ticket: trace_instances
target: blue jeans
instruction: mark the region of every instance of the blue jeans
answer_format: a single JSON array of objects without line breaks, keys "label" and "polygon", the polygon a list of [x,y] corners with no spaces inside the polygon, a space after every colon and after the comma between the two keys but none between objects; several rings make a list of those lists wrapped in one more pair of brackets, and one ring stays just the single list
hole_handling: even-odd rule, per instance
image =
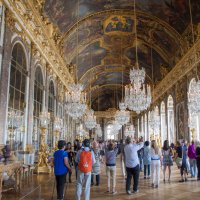
[{"label": "blue jeans", "polygon": [[[99,185],[100,183],[100,174],[96,175],[95,174],[96,178],[96,185]],[[94,178],[94,174],[91,174],[91,185],[94,185]]]},{"label": "blue jeans", "polygon": [[84,196],[84,200],[90,200],[90,193],[91,177],[91,172],[87,173],[82,173],[79,169],[78,172],[77,178],[76,191],[76,200],[81,200],[82,186],[85,179],[85,187]]},{"label": "blue jeans", "polygon": [[146,167],[148,170],[148,176],[149,178],[150,176],[150,164],[148,165],[144,165],[144,177],[148,177],[146,175],[147,174],[146,171]]},{"label": "blue jeans", "polygon": [[189,159],[190,167],[191,172],[191,176],[196,177],[196,170],[197,164],[196,163],[196,159]]}]

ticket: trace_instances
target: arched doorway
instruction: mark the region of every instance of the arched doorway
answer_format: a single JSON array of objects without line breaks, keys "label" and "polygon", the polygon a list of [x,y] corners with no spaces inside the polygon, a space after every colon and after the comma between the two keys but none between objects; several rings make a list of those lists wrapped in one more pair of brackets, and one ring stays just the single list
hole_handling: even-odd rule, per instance
[{"label": "arched doorway", "polygon": [[168,139],[170,143],[175,143],[176,138],[175,134],[174,121],[174,104],[172,96],[170,95],[168,98],[167,104],[168,120]]},{"label": "arched doorway", "polygon": [[163,144],[164,140],[165,140],[169,137],[167,137],[167,133],[166,118],[165,104],[163,101],[161,104],[161,144]]}]

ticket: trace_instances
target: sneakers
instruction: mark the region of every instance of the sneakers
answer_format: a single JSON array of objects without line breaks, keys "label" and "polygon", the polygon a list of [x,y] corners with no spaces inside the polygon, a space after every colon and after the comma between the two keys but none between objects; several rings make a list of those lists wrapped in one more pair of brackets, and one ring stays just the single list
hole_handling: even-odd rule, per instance
[{"label": "sneakers", "polygon": [[115,192],[112,192],[112,196],[113,195],[117,194],[117,191],[113,191]]},{"label": "sneakers", "polygon": [[130,190],[127,190],[127,194],[130,195],[132,194]]},{"label": "sneakers", "polygon": [[133,194],[138,193],[140,191],[138,190],[134,191],[133,190]]}]

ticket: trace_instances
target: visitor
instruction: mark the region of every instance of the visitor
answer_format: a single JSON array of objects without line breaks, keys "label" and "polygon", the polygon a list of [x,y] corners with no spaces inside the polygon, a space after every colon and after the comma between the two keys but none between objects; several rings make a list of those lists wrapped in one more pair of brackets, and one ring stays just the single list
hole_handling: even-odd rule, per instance
[{"label": "visitor", "polygon": [[83,146],[77,153],[75,160],[77,164],[78,168],[77,180],[76,189],[76,200],[80,200],[81,198],[82,189],[83,181],[85,182],[84,200],[89,200],[90,198],[90,192],[91,178],[92,166],[96,163],[94,153],[90,148],[90,140],[86,139],[83,142]]},{"label": "visitor", "polygon": [[94,176],[96,176],[96,186],[99,186],[100,182],[100,156],[101,158],[100,153],[99,145],[97,141],[94,141],[92,144],[93,148],[92,149],[94,153],[96,162],[93,166],[92,169],[91,182],[91,186],[95,185],[94,184]]},{"label": "visitor", "polygon": [[120,159],[121,169],[121,173],[124,179],[125,179],[126,175],[125,169],[125,165],[124,160],[125,160],[124,153],[124,145],[125,147],[124,141],[122,138],[120,141],[120,148],[119,146],[120,150]]},{"label": "visitor", "polygon": [[197,168],[196,163],[196,155],[194,141],[192,141],[188,148],[188,155],[190,167],[191,174],[191,178],[196,177],[196,166]]},{"label": "visitor", "polygon": [[168,167],[168,181],[170,184],[171,171],[171,167],[173,164],[173,160],[172,158],[173,154],[172,150],[169,145],[169,141],[167,140],[165,140],[163,146],[162,150],[162,154],[163,160],[162,158],[163,174],[163,181],[165,184],[166,176],[166,170]]},{"label": "visitor", "polygon": [[[78,141],[80,140],[76,139],[74,142],[74,157],[76,157],[77,153],[81,148],[82,147],[82,143]],[[76,179],[77,181],[78,167],[78,162],[77,164],[74,158],[75,173],[76,175]]]},{"label": "visitor", "polygon": [[196,156],[197,166],[198,172],[197,176],[197,180],[200,180],[200,143],[198,143],[196,149]]},{"label": "visitor", "polygon": [[[73,164],[74,160],[74,152],[72,151],[71,142],[68,142],[66,146],[66,149],[65,150],[67,151],[68,155],[69,164],[72,169],[74,162]],[[69,174],[69,183],[73,183],[72,182],[71,178],[72,172],[69,172],[68,176]]]},{"label": "visitor", "polygon": [[144,166],[144,179],[149,179],[150,177],[150,172],[151,156],[149,142],[150,141],[145,141],[144,146],[143,160]]},{"label": "visitor", "polygon": [[63,199],[63,195],[64,187],[66,180],[66,176],[69,170],[70,174],[71,172],[71,168],[69,164],[68,154],[65,150],[66,142],[63,140],[59,140],[58,143],[58,149],[54,154],[53,162],[54,164],[54,172],[56,179],[57,194],[57,198],[58,200],[62,200]]},{"label": "visitor", "polygon": [[160,174],[161,158],[161,151],[158,146],[155,140],[154,139],[151,143],[151,169],[152,183],[152,187],[158,188],[159,187],[160,179]]},{"label": "visitor", "polygon": [[143,153],[144,149],[142,147],[139,151],[138,149],[138,156],[140,164],[140,170],[142,173],[143,169]]},{"label": "visitor", "polygon": [[[118,148],[116,147],[114,142],[110,141],[108,144],[108,145],[105,151],[106,170],[107,178],[107,193],[110,193],[112,191],[112,192],[113,195],[117,193],[116,188],[116,157],[118,152]],[[110,185],[111,180],[110,180],[112,177],[112,190],[111,189]]]},{"label": "visitor", "polygon": [[138,151],[142,148],[143,148],[144,144],[143,142],[143,138],[141,137],[138,144],[133,144],[131,139],[132,138],[128,137],[126,139],[126,144],[124,148],[125,160],[126,169],[127,173],[126,188],[126,190],[127,194],[131,195],[132,194],[130,188],[131,184],[131,180],[133,176],[133,193],[135,193],[139,192],[138,187],[139,180],[140,166],[138,155]]},{"label": "visitor", "polygon": [[[183,139],[182,146],[178,140],[177,143],[176,156],[176,160],[177,158],[181,158],[181,163],[180,167],[178,166],[180,168],[181,180],[178,181],[181,182],[187,181],[187,170],[188,172],[187,167],[187,146],[184,140]],[[184,174],[184,178],[183,176]]]}]

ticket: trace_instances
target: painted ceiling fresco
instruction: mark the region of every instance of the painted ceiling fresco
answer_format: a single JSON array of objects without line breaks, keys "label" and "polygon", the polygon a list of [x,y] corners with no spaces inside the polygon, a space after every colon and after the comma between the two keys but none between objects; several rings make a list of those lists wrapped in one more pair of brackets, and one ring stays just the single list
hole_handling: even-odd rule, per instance
[{"label": "painted ceiling fresco", "polygon": [[[44,7],[45,12],[53,22],[57,24],[62,32],[69,30],[78,19],[76,18],[82,18],[94,13],[103,11],[107,10],[120,9],[126,9],[133,10],[134,6],[134,0],[46,0],[45,5],[45,9]],[[188,0],[136,0],[136,9],[142,11],[157,17],[170,24],[175,29],[180,33],[184,31],[188,24],[190,20],[189,15],[189,11]],[[191,0],[193,12],[193,17],[196,21],[200,19],[199,7],[200,9],[199,0]]]},{"label": "painted ceiling fresco", "polygon": [[[44,13],[52,23],[58,27],[61,35],[61,39],[59,46],[61,53],[67,64],[72,63],[77,65],[77,73],[79,81],[84,85],[86,91],[92,86],[92,105],[94,110],[98,110],[96,105],[101,104],[101,110],[106,110],[111,107],[115,107],[116,98],[113,102],[113,93],[116,89],[112,85],[122,85],[122,68],[124,73],[123,84],[129,83],[129,79],[128,75],[129,71],[135,64],[135,57],[136,38],[134,12],[134,0],[45,0]],[[187,51],[190,45],[189,38],[185,35],[191,35],[189,26],[190,18],[188,0],[136,0],[137,22],[137,32],[138,58],[140,66],[145,68],[147,76],[147,82],[152,82],[152,71],[153,73],[153,82],[155,84],[161,81]],[[200,22],[200,0],[191,0],[192,15],[194,25]],[[117,90],[119,97],[121,94],[121,90]]]}]

